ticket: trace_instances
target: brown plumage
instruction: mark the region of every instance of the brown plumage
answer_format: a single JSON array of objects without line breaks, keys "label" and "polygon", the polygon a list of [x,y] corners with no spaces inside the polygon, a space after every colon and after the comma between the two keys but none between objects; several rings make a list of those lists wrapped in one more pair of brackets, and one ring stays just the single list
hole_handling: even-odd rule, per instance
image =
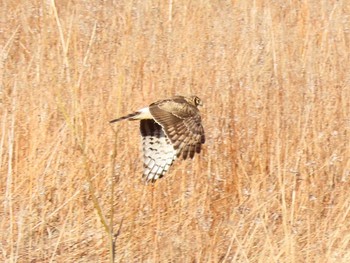
[{"label": "brown plumage", "polygon": [[170,99],[161,100],[151,104],[147,107],[136,112],[111,121],[111,123],[126,119],[133,120],[141,120],[140,125],[140,129],[143,140],[144,166],[144,170],[143,177],[148,181],[155,181],[163,176],[176,158],[182,156],[182,159],[193,158],[196,153],[200,153],[202,145],[205,141],[204,129],[201,123],[201,117],[198,108],[202,103],[198,97],[194,96],[188,97],[180,96],[176,96]]}]

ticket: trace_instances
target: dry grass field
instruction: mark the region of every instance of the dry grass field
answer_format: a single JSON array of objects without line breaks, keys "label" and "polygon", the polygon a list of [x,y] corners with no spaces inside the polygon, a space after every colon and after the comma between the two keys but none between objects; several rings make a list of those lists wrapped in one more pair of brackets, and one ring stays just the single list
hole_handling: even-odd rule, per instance
[{"label": "dry grass field", "polygon": [[[345,0],[255,1],[201,0],[136,1],[24,0],[2,0],[0,7],[0,262],[173,262],[350,262],[350,2]],[[138,122],[122,122],[110,125],[109,120],[175,94],[185,95],[196,94],[204,101],[201,111],[207,139],[203,152],[192,161],[177,161],[166,176],[154,184],[144,184],[141,178],[142,163]]]}]

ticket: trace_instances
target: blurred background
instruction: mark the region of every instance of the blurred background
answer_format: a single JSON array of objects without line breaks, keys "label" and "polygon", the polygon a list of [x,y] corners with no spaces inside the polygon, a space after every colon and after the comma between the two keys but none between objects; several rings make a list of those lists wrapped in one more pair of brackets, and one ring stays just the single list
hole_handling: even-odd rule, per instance
[{"label": "blurred background", "polygon": [[[209,1],[137,1],[44,1],[4,0],[0,5],[0,260],[6,262],[176,262],[350,262],[350,160],[350,59],[350,1],[232,1],[219,0]],[[192,160],[176,162],[166,176],[154,184],[145,184],[142,180],[142,154],[138,122],[121,122],[110,126],[110,120],[176,94],[200,96],[204,103],[201,112],[207,140],[203,152]]]}]

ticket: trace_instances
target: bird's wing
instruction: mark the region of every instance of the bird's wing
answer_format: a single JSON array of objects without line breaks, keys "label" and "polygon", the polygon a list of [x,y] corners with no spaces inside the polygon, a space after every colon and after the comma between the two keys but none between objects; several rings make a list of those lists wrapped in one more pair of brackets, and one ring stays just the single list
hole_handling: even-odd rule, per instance
[{"label": "bird's wing", "polygon": [[181,154],[184,160],[188,157],[193,158],[195,152],[199,153],[201,149],[201,144],[205,143],[205,136],[203,127],[201,121],[201,117],[198,109],[194,106],[189,104],[184,100],[179,99],[177,100],[166,100],[154,103],[149,106],[150,113],[158,124],[163,127],[165,133],[172,143],[179,157]]},{"label": "bird's wing", "polygon": [[142,137],[142,141],[144,162],[144,171],[143,176],[147,182],[150,181],[154,182],[156,180],[164,176],[176,158],[178,152],[174,149],[173,145],[169,139],[165,134],[163,128],[157,123],[153,120],[146,119],[148,120],[141,120],[140,125],[140,129]]}]

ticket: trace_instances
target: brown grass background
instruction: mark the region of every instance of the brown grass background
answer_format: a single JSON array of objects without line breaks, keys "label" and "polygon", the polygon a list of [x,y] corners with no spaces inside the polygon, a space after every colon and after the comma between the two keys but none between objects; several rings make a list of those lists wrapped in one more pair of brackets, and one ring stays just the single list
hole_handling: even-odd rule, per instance
[{"label": "brown grass background", "polygon": [[[162,1],[78,1],[73,0],[51,1],[4,0],[0,5],[0,262],[112,262],[111,243],[115,243],[115,262],[350,262],[350,60],[350,1],[273,1],[205,1],[174,0]],[[109,120],[175,94],[197,94],[205,103],[201,110],[207,138],[203,153],[192,161],[177,162],[166,176],[153,185],[145,185],[141,179],[142,167],[138,122],[124,122],[109,126]]]}]

